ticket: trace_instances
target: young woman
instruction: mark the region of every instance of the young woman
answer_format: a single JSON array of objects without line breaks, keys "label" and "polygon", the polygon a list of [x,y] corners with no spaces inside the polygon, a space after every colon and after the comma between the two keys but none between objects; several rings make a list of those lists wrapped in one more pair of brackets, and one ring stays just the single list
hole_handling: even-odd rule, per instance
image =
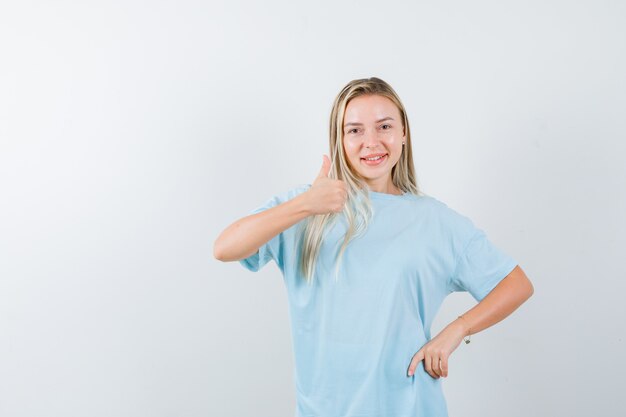
[{"label": "young woman", "polygon": [[[493,325],[508,316],[533,294],[533,286],[515,260],[492,244],[481,229],[442,202],[418,190],[412,158],[410,129],[405,109],[395,91],[383,80],[373,77],[350,81],[336,97],[330,119],[330,159],[324,154],[321,170],[312,184],[299,185],[275,196],[224,230],[215,243],[213,256],[222,261],[238,261],[249,270],[257,271],[270,260],[274,260],[282,272],[287,290],[295,361],[296,415],[304,417],[431,417],[448,416],[440,378],[448,376],[448,359],[463,339]],[[478,301],[477,305],[454,320],[432,339],[430,333],[431,324],[444,298],[453,291],[467,291]]]}]

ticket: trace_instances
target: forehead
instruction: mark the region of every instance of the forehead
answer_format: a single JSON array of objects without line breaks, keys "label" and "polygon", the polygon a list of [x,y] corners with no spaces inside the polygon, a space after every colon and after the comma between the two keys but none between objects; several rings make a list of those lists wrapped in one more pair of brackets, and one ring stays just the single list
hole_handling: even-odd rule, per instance
[{"label": "forehead", "polygon": [[387,117],[393,117],[397,122],[401,113],[394,103],[386,97],[378,95],[363,95],[350,100],[346,108],[344,119],[344,123],[351,123],[355,122],[364,123],[372,122]]}]

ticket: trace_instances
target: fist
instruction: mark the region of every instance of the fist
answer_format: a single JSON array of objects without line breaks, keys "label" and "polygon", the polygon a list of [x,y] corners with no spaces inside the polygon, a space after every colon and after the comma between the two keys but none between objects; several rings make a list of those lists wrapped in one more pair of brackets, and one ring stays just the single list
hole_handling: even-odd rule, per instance
[{"label": "fist", "polygon": [[325,155],[323,155],[323,163],[320,171],[309,190],[306,191],[310,210],[312,215],[332,213],[342,211],[348,198],[348,186],[344,181],[332,179],[328,177],[330,169],[330,159]]}]

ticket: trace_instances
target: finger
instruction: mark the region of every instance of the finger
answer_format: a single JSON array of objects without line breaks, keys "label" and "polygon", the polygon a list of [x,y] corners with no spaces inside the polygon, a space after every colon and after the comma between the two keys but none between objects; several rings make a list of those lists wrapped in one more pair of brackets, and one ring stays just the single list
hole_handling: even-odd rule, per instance
[{"label": "finger", "polygon": [[330,168],[330,161],[328,157],[324,154],[323,157],[323,163],[321,168],[318,174],[318,178],[323,177],[328,177],[328,175]]},{"label": "finger", "polygon": [[433,374],[435,374],[435,378],[440,378],[441,376],[441,366],[440,362],[439,355],[433,355]]},{"label": "finger", "polygon": [[344,203],[347,202],[349,194],[348,189],[347,191],[347,186],[344,181],[339,180],[335,180],[338,182],[339,188],[341,192],[341,196]]},{"label": "finger", "polygon": [[426,372],[434,378],[435,377],[432,368],[432,355],[431,355],[427,353],[425,356],[424,365]]},{"label": "finger", "polygon": [[442,375],[443,377],[447,377],[448,375],[448,357],[444,356],[441,359],[441,365]]},{"label": "finger", "polygon": [[424,359],[424,354],[422,349],[420,349],[413,357],[411,362],[407,371],[407,376],[411,376],[415,374],[415,370],[419,362]]},{"label": "finger", "polygon": [[436,360],[436,356],[431,353],[426,352],[425,357],[425,369],[428,374],[433,378],[435,379],[438,377],[436,371],[437,365]]}]

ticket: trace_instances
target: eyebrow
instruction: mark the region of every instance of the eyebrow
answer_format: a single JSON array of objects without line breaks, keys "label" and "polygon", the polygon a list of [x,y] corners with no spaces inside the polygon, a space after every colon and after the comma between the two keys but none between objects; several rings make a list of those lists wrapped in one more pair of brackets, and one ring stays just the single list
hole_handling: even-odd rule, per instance
[{"label": "eyebrow", "polygon": [[[362,123],[352,122],[344,125],[344,128],[352,125],[357,126],[363,125]],[[395,120],[391,117],[386,117],[382,119],[376,121],[376,123],[379,123],[388,120]]]}]

